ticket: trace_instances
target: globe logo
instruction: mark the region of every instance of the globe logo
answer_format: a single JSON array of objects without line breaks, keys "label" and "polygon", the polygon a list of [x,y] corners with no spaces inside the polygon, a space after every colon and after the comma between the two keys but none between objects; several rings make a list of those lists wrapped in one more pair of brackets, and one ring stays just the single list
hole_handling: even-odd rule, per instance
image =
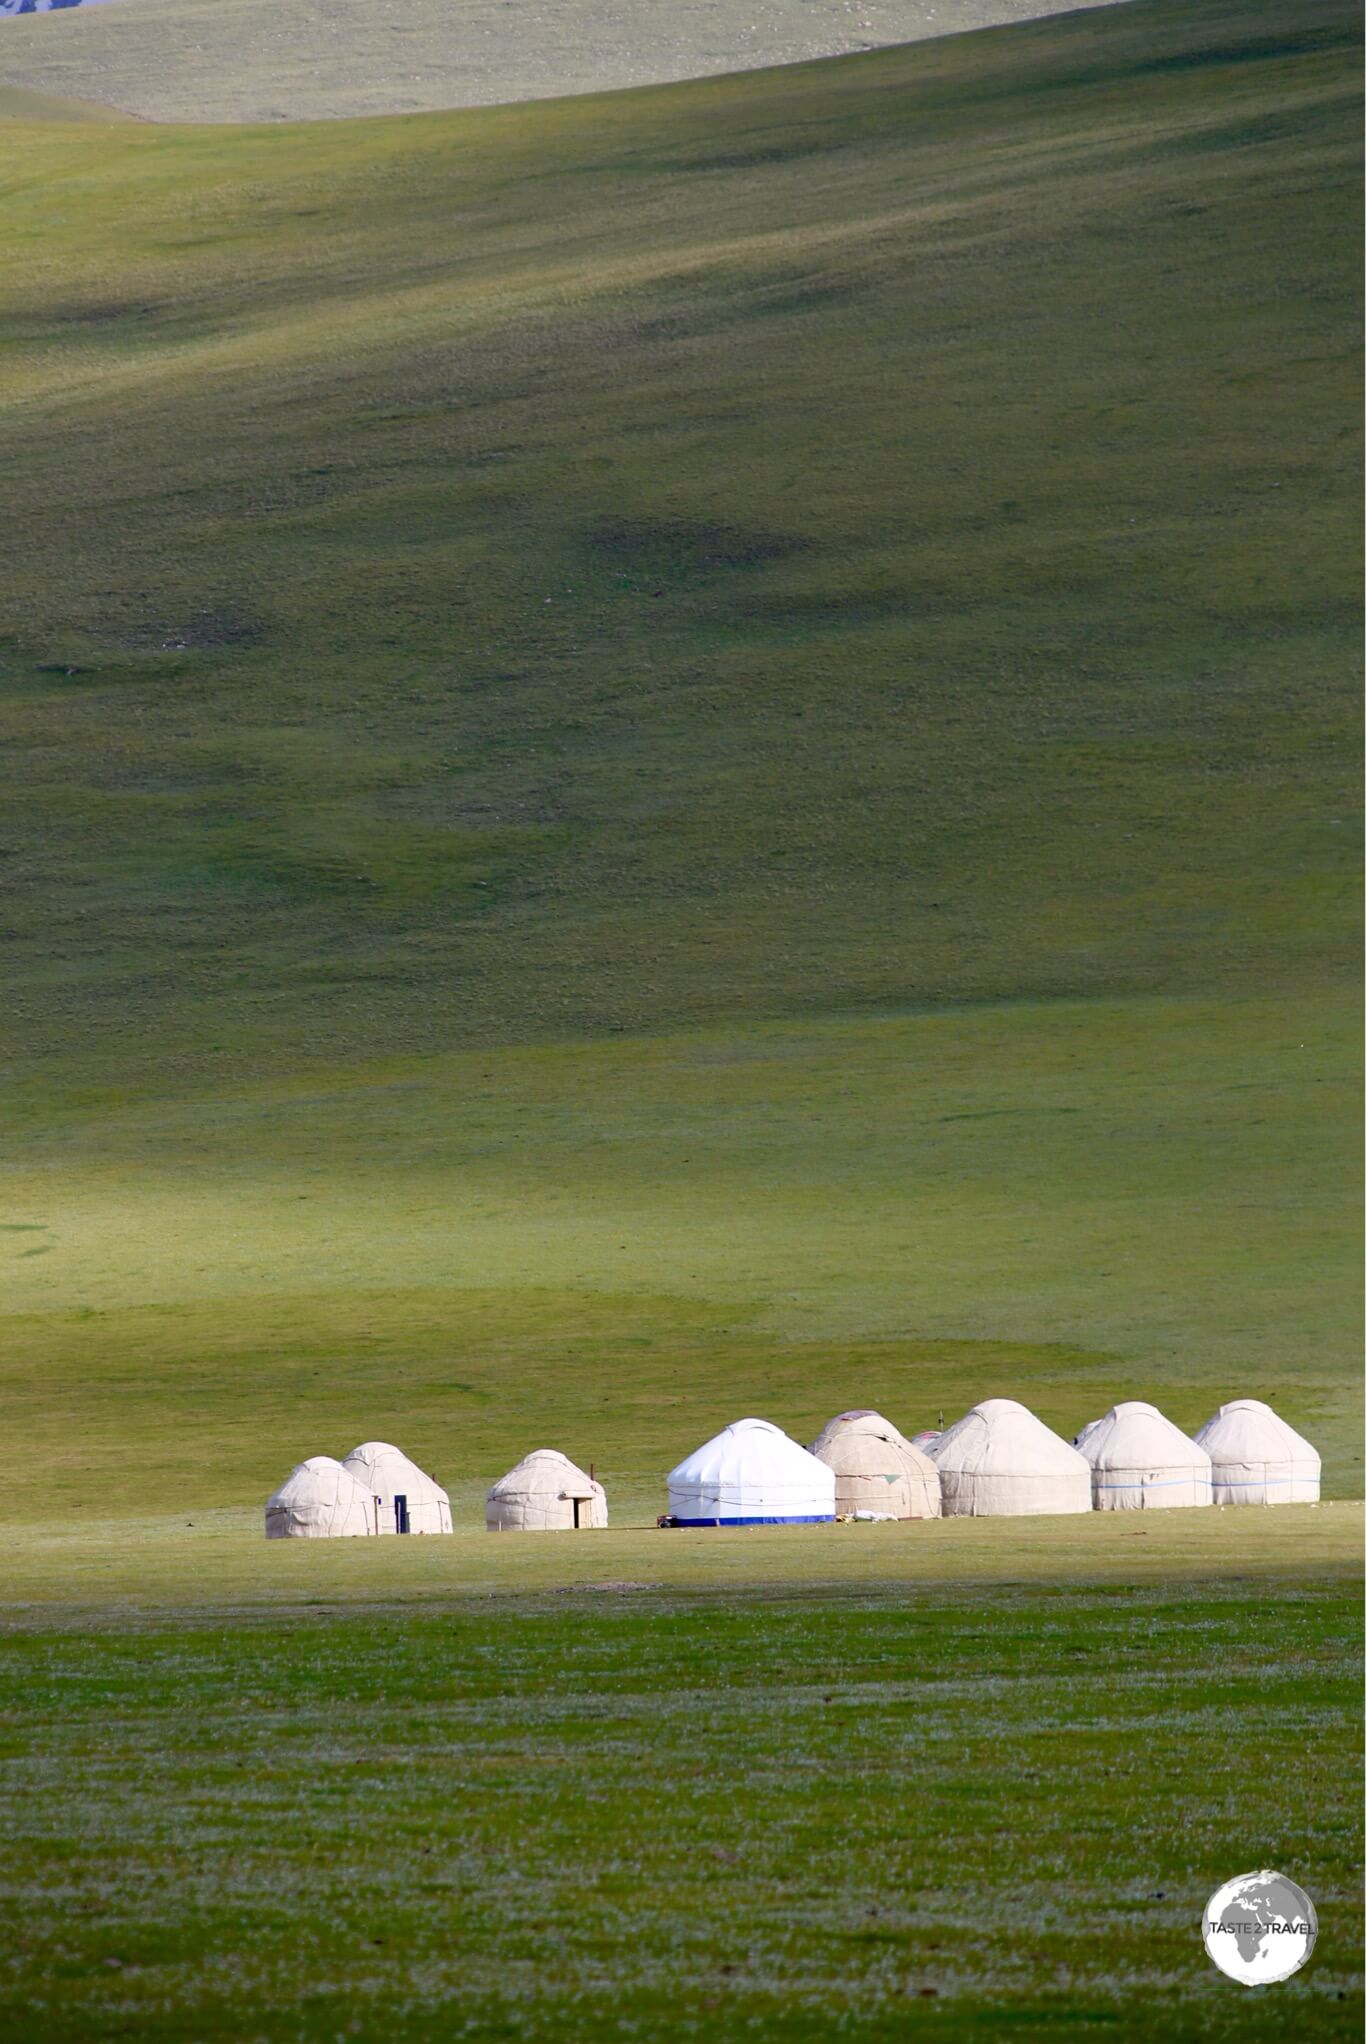
[{"label": "globe logo", "polygon": [[1206,1906],[1202,1925],[1203,1941],[1210,1958],[1228,1977],[1246,1986],[1261,1986],[1285,1980],[1303,1966],[1313,1952],[1318,1930],[1316,1913],[1310,1897],[1295,1882],[1275,1871],[1262,1870],[1237,1876],[1219,1888]]}]

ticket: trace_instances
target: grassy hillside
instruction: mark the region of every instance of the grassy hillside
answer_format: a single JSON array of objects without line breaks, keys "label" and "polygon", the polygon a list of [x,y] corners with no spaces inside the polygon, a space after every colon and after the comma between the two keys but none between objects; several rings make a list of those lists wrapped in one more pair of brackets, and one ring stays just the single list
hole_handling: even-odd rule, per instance
[{"label": "grassy hillside", "polygon": [[103,124],[122,121],[127,117],[116,108],[99,103],[64,98],[10,83],[0,83],[0,123],[16,122],[25,125],[71,121]]},{"label": "grassy hillside", "polygon": [[48,1504],[135,1512],[182,1483],[204,1504],[251,1504],[300,1452],[397,1432],[455,1482],[464,1504],[542,1432],[605,1467],[620,1511],[652,1517],[664,1468],[741,1402],[799,1429],[870,1397],[909,1423],[1012,1389],[1069,1432],[1117,1395],[1159,1396],[1188,1425],[1238,1390],[1274,1396],[1326,1449],[1330,1490],[1360,1491],[1351,1085],[1355,699],[1350,286],[1355,85],[1345,7],[1143,5],[1009,33],[686,89],[432,119],[249,132],[11,125],[4,245],[12,403],[0,428],[12,519],[4,648],[8,1103],[20,1118],[5,1183],[6,1409],[37,1445]]},{"label": "grassy hillside", "polygon": [[[912,1431],[991,1393],[1021,1396],[1069,1437],[1121,1397],[1151,1397],[1191,1429],[1234,1394],[1270,1397],[1324,1452],[1328,1495],[1361,1495],[1353,1157],[1350,1022],[1298,1003],[1061,1004],[388,1062],[258,1087],[53,1118],[8,1173],[0,1259],[8,1308],[0,1403],[42,1475],[43,1511],[91,1520],[259,1504],[296,1459],[395,1437],[451,1485],[462,1524],[479,1525],[487,1483],[542,1440],[599,1466],[617,1523],[649,1523],[665,1506],[664,1473],[726,1420],[756,1410],[809,1440],[834,1411],[873,1402]],[[32,1516],[30,1491],[0,1490],[0,1521]]]},{"label": "grassy hillside", "polygon": [[1353,23],[1339,0],[1188,7],[1162,2],[766,77],[456,117],[246,132],[10,128],[15,187],[2,214],[12,400],[2,431],[13,534],[3,620],[10,974],[22,1049],[67,1072],[165,1084],[169,1074],[706,1019],[1009,996],[1308,990],[1339,976],[1350,944],[1356,595],[1352,411]]},{"label": "grassy hillside", "polygon": [[42,14],[7,24],[0,58],[15,81],[44,91],[103,101],[158,121],[252,121],[388,114],[582,93],[785,64],[1035,17],[1054,10],[1066,0],[832,0],[710,0],[680,7],[671,0],[541,0],[533,11],[508,0],[404,0],[400,7],[359,0],[119,0],[118,20],[106,22],[97,8],[52,23]]},{"label": "grassy hillside", "polygon": [[[0,1406],[11,1447],[0,1636],[1,2028],[21,2044],[114,2038],[792,2039],[1084,2035],[1317,2040],[1360,2036],[1358,1494],[1355,943],[1354,16],[1321,0],[1138,4],[1021,31],[689,88],[432,119],[233,131],[8,121],[0,228],[10,525],[1,665],[8,1141],[0,1181]],[[721,1420],[757,1409],[804,1435],[845,1404],[875,1401],[909,1428],[1010,1391],[1068,1432],[1122,1395],[1153,1396],[1186,1426],[1247,1390],[1269,1398],[1325,1450],[1324,1506],[692,1535],[654,1531],[665,1470]],[[259,1506],[298,1455],[394,1436],[452,1485],[453,1540],[266,1544]],[[1307,1885],[1323,1924],[1312,1964],[1256,1997],[1214,1974],[1197,1926],[1217,1882],[1269,1864]],[[476,1530],[484,1483],[543,1439],[599,1465],[614,1528],[564,1540],[491,1540]]]}]

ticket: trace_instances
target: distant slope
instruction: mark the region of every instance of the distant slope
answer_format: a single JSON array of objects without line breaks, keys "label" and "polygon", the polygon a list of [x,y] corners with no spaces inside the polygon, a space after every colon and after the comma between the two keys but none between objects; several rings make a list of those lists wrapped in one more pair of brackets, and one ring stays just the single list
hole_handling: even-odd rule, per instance
[{"label": "distant slope", "polygon": [[0,215],[11,399],[0,434],[10,519],[3,631],[8,1015],[27,1053],[61,1069],[151,1073],[843,1007],[1045,995],[1304,988],[1348,973],[1353,952],[1357,626],[1354,341],[1356,19],[1343,0],[1145,4],[750,79],[459,116],[255,131],[25,130],[19,178]]},{"label": "distant slope", "polygon": [[655,1518],[665,1470],[728,1419],[753,1409],[809,1441],[832,1412],[871,1403],[914,1432],[995,1392],[1020,1397],[1069,1438],[1120,1398],[1145,1397],[1192,1431],[1233,1395],[1267,1398],[1321,1450],[1328,1496],[1362,1495],[1358,1019],[1347,1002],[1311,991],[1269,1000],[1058,1001],[904,1016],[767,1024],[318,1068],[210,1091],[162,1074],[155,1099],[130,1104],[75,1088],[0,1158],[0,1409],[24,1451],[28,1483],[0,1490],[0,1524],[80,1510],[145,1516],[181,1494],[202,1506],[253,1505],[302,1454],[376,1436],[423,1442],[477,1524],[484,1487],[537,1441],[557,1443],[606,1472],[616,1524]]},{"label": "distant slope", "polygon": [[1068,1433],[1120,1396],[1150,1396],[1191,1426],[1231,1394],[1264,1395],[1323,1447],[1333,1494],[1361,1493],[1356,970],[1358,576],[1356,391],[1357,21],[1329,0],[1139,5],[743,80],[452,116],[253,130],[11,126],[0,240],[8,401],[0,426],[9,525],[0,644],[6,1116],[0,1187],[0,1398],[27,1472],[0,1515],[256,1505],[296,1455],[372,1434],[424,1446],[474,1515],[481,1484],[541,1438],[598,1461],[619,1507],[654,1516],[662,1470],[724,1418],[756,1409],[809,1436],[831,1409],[872,1401],[912,1429],[993,1390],[1021,1396]]},{"label": "distant slope", "polygon": [[118,0],[117,7],[3,23],[0,75],[49,92],[101,100],[160,121],[246,121],[324,118],[447,108],[589,92],[783,64],[1055,13],[1068,0],[767,0],[758,8],[743,0],[539,0],[404,0],[394,7],[369,0]]},{"label": "distant slope", "polygon": [[123,121],[128,117],[115,107],[98,103],[63,99],[17,86],[0,83],[0,122],[39,123],[57,121],[104,124]]}]

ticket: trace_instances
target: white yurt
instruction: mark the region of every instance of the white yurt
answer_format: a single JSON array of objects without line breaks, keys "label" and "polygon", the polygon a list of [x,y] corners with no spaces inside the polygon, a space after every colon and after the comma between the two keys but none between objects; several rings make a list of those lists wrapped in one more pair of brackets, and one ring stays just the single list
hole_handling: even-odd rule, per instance
[{"label": "white yurt", "polygon": [[378,1533],[381,1505],[374,1493],[333,1457],[317,1456],[300,1463],[268,1501],[265,1508],[266,1538],[316,1538],[373,1535]]},{"label": "white yurt", "polygon": [[1023,1405],[1011,1399],[993,1398],[981,1402],[950,1427],[928,1449],[940,1473],[943,1514],[968,1516],[1078,1513],[1092,1510],[1090,1464],[1075,1448],[1055,1434]]},{"label": "white yurt", "polygon": [[543,1448],[532,1452],[494,1485],[487,1494],[486,1523],[489,1530],[569,1530],[605,1527],[609,1521],[604,1488],[559,1451]]},{"label": "white yurt", "polygon": [[839,1415],[827,1423],[812,1446],[811,1453],[834,1472],[836,1512],[845,1518],[864,1511],[902,1519],[920,1519],[941,1516],[940,1477],[934,1463],[876,1411],[858,1408]]},{"label": "white yurt", "polygon": [[836,1515],[834,1471],[771,1423],[757,1418],[745,1418],[729,1425],[674,1468],[667,1477],[669,1517],[682,1526],[725,1526],[832,1521]]},{"label": "white yurt", "polygon": [[1321,1459],[1317,1451],[1267,1405],[1255,1399],[1238,1399],[1222,1406],[1194,1437],[1211,1459],[1213,1500],[1216,1504],[1318,1502],[1320,1495]]},{"label": "white yurt", "polygon": [[[354,1448],[341,1465],[381,1499],[380,1531],[383,1535],[398,1532],[400,1511],[406,1513],[408,1533],[415,1534],[451,1534],[452,1526],[449,1494],[392,1444],[371,1441]],[[396,1510],[396,1499],[405,1500],[402,1506]]]},{"label": "white yurt", "polygon": [[1184,1434],[1153,1405],[1136,1400],[1118,1403],[1102,1419],[1087,1426],[1077,1438],[1077,1447],[1091,1467],[1093,1504],[1098,1511],[1209,1505],[1212,1496],[1210,1459],[1204,1448]]}]

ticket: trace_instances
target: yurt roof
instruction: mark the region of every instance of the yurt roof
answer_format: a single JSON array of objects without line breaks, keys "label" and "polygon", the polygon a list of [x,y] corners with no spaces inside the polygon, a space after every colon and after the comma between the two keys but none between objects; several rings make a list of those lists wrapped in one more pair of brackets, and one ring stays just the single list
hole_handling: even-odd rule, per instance
[{"label": "yurt roof", "polygon": [[540,1448],[528,1454],[493,1486],[490,1494],[545,1490],[564,1491],[571,1495],[589,1496],[595,1487],[595,1481],[560,1451],[548,1448]]},{"label": "yurt roof", "polygon": [[345,1496],[351,1491],[358,1491],[369,1497],[373,1495],[369,1487],[333,1457],[322,1455],[309,1458],[298,1464],[268,1502],[287,1504],[301,1502],[310,1498],[325,1498],[329,1500]]},{"label": "yurt roof", "polygon": [[807,1485],[812,1479],[812,1465],[821,1472],[819,1480],[823,1485],[830,1474],[825,1465],[773,1423],[752,1416],[729,1424],[676,1466],[667,1479],[671,1486],[706,1480],[723,1480],[746,1469],[760,1468],[768,1475]]},{"label": "yurt roof", "polygon": [[842,1460],[867,1465],[895,1459],[907,1470],[934,1475],[934,1465],[923,1448],[911,1442],[890,1422],[874,1410],[862,1409],[839,1415],[828,1422],[812,1445],[811,1452],[821,1459],[833,1458],[831,1466],[839,1467]]},{"label": "yurt roof", "polygon": [[1245,1397],[1225,1403],[1199,1430],[1195,1440],[1212,1454],[1216,1451],[1229,1459],[1239,1459],[1246,1450],[1253,1460],[1319,1460],[1318,1451],[1278,1414],[1262,1401]]},{"label": "yurt roof", "polygon": [[840,1433],[855,1433],[885,1440],[904,1440],[899,1430],[874,1409],[852,1409],[840,1414],[826,1423],[817,1439],[818,1443],[828,1441]]},{"label": "yurt roof", "polygon": [[399,1493],[406,1494],[410,1503],[449,1501],[446,1491],[398,1448],[390,1443],[371,1441],[360,1444],[347,1455],[342,1466],[386,1500]]},{"label": "yurt roof", "polygon": [[1090,1469],[1086,1459],[1020,1402],[1000,1397],[981,1401],[924,1450],[938,1466],[998,1475],[1062,1475]]},{"label": "yurt roof", "polygon": [[1143,1401],[1122,1401],[1078,1436],[1079,1450],[1093,1467],[1134,1467],[1140,1464],[1207,1470],[1209,1458],[1204,1448],[1185,1434],[1156,1407]]}]

